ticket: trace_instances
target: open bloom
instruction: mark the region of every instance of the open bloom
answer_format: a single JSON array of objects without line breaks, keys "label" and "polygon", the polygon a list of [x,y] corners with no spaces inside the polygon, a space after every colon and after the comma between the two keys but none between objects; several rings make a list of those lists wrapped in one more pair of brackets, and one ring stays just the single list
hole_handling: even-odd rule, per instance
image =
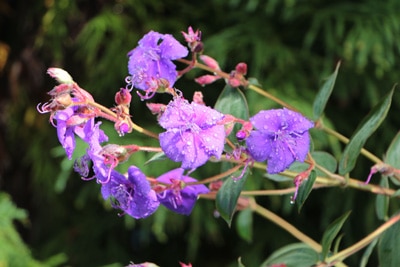
[{"label": "open bloom", "polygon": [[192,102],[192,104],[178,96],[168,104],[163,114],[159,119],[159,124],[167,131],[159,134],[160,146],[167,157],[176,162],[182,162],[181,167],[185,169],[194,169],[204,164],[212,155],[219,159],[223,151],[225,138],[225,130],[223,124],[217,124],[224,118],[223,114],[209,107]]},{"label": "open bloom", "polygon": [[267,169],[268,173],[275,174],[283,171],[291,165],[295,160],[304,161],[309,150],[310,138],[308,130],[314,126],[313,122],[296,112],[284,108],[282,109],[262,110],[249,120],[256,129],[251,131],[249,136],[246,140],[247,147],[250,154],[256,161],[267,161],[268,164]]},{"label": "open bloom", "polygon": [[101,192],[104,199],[111,198],[113,207],[120,209],[125,213],[137,219],[146,217],[154,213],[157,209],[159,205],[155,191],[151,189],[150,184],[146,179],[146,176],[135,165],[128,168],[128,178],[116,171],[112,171],[110,181],[102,185]]},{"label": "open bloom", "polygon": [[209,189],[204,185],[190,185],[186,186],[185,183],[190,182],[196,182],[197,180],[191,177],[183,175],[184,169],[180,168],[169,171],[157,178],[157,181],[172,185],[168,189],[162,192],[157,194],[159,202],[169,209],[177,213],[186,215],[190,215],[191,212],[198,198],[198,194],[208,193]]},{"label": "open bloom", "polygon": [[154,80],[164,79],[168,81],[171,88],[177,79],[176,65],[171,61],[177,59],[187,56],[188,52],[187,48],[182,45],[170,34],[161,34],[157,32],[150,31],[138,42],[138,46],[128,53],[129,60],[128,65],[129,74],[131,75],[131,81],[134,87],[144,90],[149,89],[149,86],[154,83]]}]

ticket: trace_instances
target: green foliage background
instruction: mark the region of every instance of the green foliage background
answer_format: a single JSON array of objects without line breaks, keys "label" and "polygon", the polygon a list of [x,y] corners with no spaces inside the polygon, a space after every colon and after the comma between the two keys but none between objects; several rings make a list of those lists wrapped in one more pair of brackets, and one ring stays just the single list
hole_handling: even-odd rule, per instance
[{"label": "green foliage background", "polygon": [[[386,92],[399,80],[400,68],[400,15],[400,2],[396,0],[323,1],[233,0],[178,1],[138,0],[94,1],[78,0],[12,1],[0,0],[0,62],[6,62],[0,68],[0,189],[8,193],[15,204],[29,213],[27,217],[20,209],[0,217],[0,254],[8,250],[7,259],[0,258],[1,266],[119,266],[133,262],[153,261],[161,266],[178,266],[178,261],[192,262],[194,266],[236,266],[239,255],[246,266],[257,266],[275,250],[295,240],[275,225],[256,216],[252,220],[253,234],[251,241],[240,238],[243,227],[236,231],[236,224],[247,226],[244,215],[239,222],[234,219],[230,230],[222,219],[214,216],[214,202],[201,200],[190,217],[175,215],[161,208],[153,217],[137,221],[124,217],[120,218],[99,196],[99,184],[83,181],[71,170],[72,162],[65,159],[47,115],[40,115],[36,110],[36,104],[49,100],[46,94],[55,84],[45,73],[48,67],[55,66],[65,68],[82,87],[90,91],[97,101],[107,106],[113,106],[114,92],[125,85],[124,79],[127,74],[127,52],[134,47],[141,36],[150,30],[172,34],[182,42],[180,31],[185,31],[189,25],[202,31],[206,54],[218,59],[223,70],[230,71],[239,61],[248,62],[249,76],[256,77],[265,89],[297,107],[311,117],[311,104],[323,78],[333,71],[338,61],[342,61],[336,85],[326,111],[325,119],[344,135],[350,136],[358,123]],[[367,193],[338,188],[313,191],[299,214],[286,197],[263,197],[258,201],[318,241],[330,222],[349,210],[353,211],[344,228],[343,246],[350,245],[366,235],[380,224],[374,212],[375,197]],[[400,98],[395,96],[391,110],[382,126],[365,145],[378,156],[382,155],[399,129]],[[176,85],[188,96],[195,90],[202,90],[207,104],[213,105],[223,86],[222,81],[204,88],[192,83],[199,71],[183,77]],[[133,105],[133,120],[142,126],[158,131],[155,118],[147,111],[144,104],[135,98]],[[313,131],[314,146],[338,156],[343,146]],[[255,171],[247,178],[246,187],[272,189],[282,186],[264,178],[262,172]],[[276,106],[252,92],[246,92],[251,113]],[[28,247],[23,251],[11,249],[21,246],[16,232],[9,232],[17,243],[1,241],[5,227],[15,227]],[[143,167],[143,171],[150,176],[156,176],[176,165],[163,162]],[[364,180],[368,174],[370,163],[361,159],[351,175]],[[218,173],[220,167],[211,163],[195,172],[193,177],[207,177]],[[147,137],[134,133],[124,138],[110,137],[117,142],[148,143]],[[150,156],[139,153],[121,168],[134,164],[141,166]],[[22,255],[35,258],[30,265],[12,263]],[[8,196],[1,194],[0,213],[6,205],[13,205]],[[358,253],[348,260],[350,267],[361,261]],[[104,128],[112,132],[112,124],[103,123]],[[10,224],[13,219],[23,219],[23,223]],[[371,266],[376,265],[376,252],[371,259]],[[80,143],[77,155],[86,148]],[[154,100],[165,101],[161,96]]]}]

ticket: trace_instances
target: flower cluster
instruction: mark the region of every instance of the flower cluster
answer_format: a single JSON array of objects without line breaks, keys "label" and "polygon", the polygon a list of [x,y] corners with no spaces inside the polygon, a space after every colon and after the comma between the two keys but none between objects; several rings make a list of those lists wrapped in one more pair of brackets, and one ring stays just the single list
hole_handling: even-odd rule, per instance
[{"label": "flower cluster", "polygon": [[[189,215],[200,195],[211,193],[205,184],[187,175],[212,159],[217,162],[223,158],[230,160],[230,154],[223,157],[226,145],[239,147],[233,159],[245,166],[254,161],[267,161],[269,174],[285,171],[295,160],[304,161],[308,153],[310,140],[308,131],[314,124],[297,112],[288,109],[262,110],[247,121],[236,118],[230,114],[225,114],[205,104],[202,93],[195,92],[192,103],[185,99],[181,91],[172,88],[179,75],[173,61],[187,56],[189,50],[168,34],[162,34],[151,31],[140,40],[138,46],[129,52],[127,86],[116,93],[115,100],[116,106],[108,109],[95,102],[92,96],[86,91],[79,87],[65,71],[55,68],[49,69],[49,74],[61,83],[50,91],[51,100],[40,107],[39,111],[43,113],[51,113],[50,120],[57,129],[58,138],[65,151],[68,158],[72,159],[77,137],[81,139],[87,144],[86,154],[75,161],[75,170],[86,180],[95,179],[101,186],[101,193],[104,199],[109,199],[113,207],[134,218],[144,218],[154,213],[161,204],[178,214]],[[135,129],[146,132],[132,122],[129,113],[132,87],[145,91],[145,96],[141,95],[142,100],[151,98],[156,92],[165,92],[172,95],[172,99],[167,105],[160,103],[146,103],[153,114],[157,114],[158,123],[165,131],[158,133],[159,147],[151,148],[133,144],[125,146],[114,144],[107,144],[108,136],[100,129],[101,123],[100,118],[110,119],[121,137]],[[125,175],[114,169],[120,164],[129,160],[132,154],[141,150],[161,152],[172,161],[181,163],[181,167],[169,171],[154,179],[146,176],[137,166],[129,166]],[[233,87],[246,86],[247,64],[240,62],[225,80]],[[183,34],[191,52],[196,54],[203,50],[200,32],[189,28],[189,32]],[[226,141],[235,123],[242,124],[242,129],[236,133],[237,141],[236,145]],[[213,70],[220,70],[218,62],[205,54],[199,57]],[[204,85],[222,77],[218,75],[204,75],[195,80]],[[193,68],[195,60],[191,64],[183,73]],[[156,133],[148,136],[157,137]]]}]

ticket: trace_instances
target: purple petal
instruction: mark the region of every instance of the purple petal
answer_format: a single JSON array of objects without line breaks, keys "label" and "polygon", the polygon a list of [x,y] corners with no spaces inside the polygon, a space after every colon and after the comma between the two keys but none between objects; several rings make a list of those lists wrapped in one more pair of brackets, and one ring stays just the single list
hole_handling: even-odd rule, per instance
[{"label": "purple petal", "polygon": [[248,150],[253,159],[257,161],[265,161],[271,153],[272,150],[269,142],[270,140],[268,135],[263,133],[259,131],[251,131],[250,135],[246,140],[246,144],[248,148]]},{"label": "purple petal", "polygon": [[163,40],[159,46],[161,53],[161,55],[165,58],[172,60],[182,58],[187,56],[188,54],[188,49],[178,42],[173,36],[169,34],[165,34],[163,37]]}]

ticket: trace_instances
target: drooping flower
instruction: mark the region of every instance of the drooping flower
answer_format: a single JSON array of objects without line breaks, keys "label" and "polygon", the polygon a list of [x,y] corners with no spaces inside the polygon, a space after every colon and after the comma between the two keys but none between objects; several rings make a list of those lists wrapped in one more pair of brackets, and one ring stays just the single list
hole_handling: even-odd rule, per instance
[{"label": "drooping flower", "polygon": [[128,168],[128,178],[116,171],[111,171],[111,178],[109,182],[102,184],[101,192],[104,199],[108,199],[111,198],[113,207],[120,209],[125,213],[137,219],[146,217],[152,214],[157,210],[159,203],[155,191],[151,189],[150,184],[146,179],[146,176],[135,165]]},{"label": "drooping flower", "polygon": [[73,106],[65,109],[57,111],[52,119],[56,120],[55,126],[57,129],[57,133],[59,141],[65,150],[68,158],[71,159],[74,150],[76,145],[75,134],[79,136],[80,138],[85,139],[87,135],[91,132],[94,125],[94,118],[91,118],[87,115],[79,111],[79,107]]},{"label": "drooping flower", "polygon": [[224,118],[223,114],[209,107],[192,102],[190,103],[180,97],[177,97],[168,104],[163,114],[159,119],[159,124],[167,131],[159,134],[160,146],[167,157],[176,162],[182,162],[181,167],[185,169],[194,169],[206,163],[209,158],[213,156],[219,159],[223,151],[225,138],[225,132],[223,124],[217,124]]},{"label": "drooping flower", "polygon": [[197,180],[191,177],[183,175],[184,169],[180,168],[170,171],[158,177],[156,180],[163,183],[167,184],[171,184],[168,189],[157,194],[158,199],[162,205],[175,212],[179,214],[190,215],[191,212],[198,198],[198,195],[201,194],[208,193],[209,189],[204,185],[201,184],[197,185],[185,185],[185,183],[192,182],[196,182]]},{"label": "drooping flower", "polygon": [[170,34],[161,34],[157,32],[150,31],[138,42],[138,46],[128,53],[129,60],[128,65],[129,74],[131,75],[131,81],[134,87],[144,90],[149,89],[149,85],[153,84],[154,80],[164,79],[168,81],[171,88],[177,79],[177,73],[175,64],[171,61],[187,56],[188,52],[187,48],[182,45]]},{"label": "drooping flower", "polygon": [[256,129],[251,131],[249,136],[246,140],[248,150],[253,159],[257,161],[267,161],[267,169],[268,173],[273,174],[281,172],[288,168],[295,160],[300,161],[304,161],[309,150],[310,138],[308,130],[314,126],[313,122],[296,112],[284,108],[282,109],[262,110],[249,120]]}]

